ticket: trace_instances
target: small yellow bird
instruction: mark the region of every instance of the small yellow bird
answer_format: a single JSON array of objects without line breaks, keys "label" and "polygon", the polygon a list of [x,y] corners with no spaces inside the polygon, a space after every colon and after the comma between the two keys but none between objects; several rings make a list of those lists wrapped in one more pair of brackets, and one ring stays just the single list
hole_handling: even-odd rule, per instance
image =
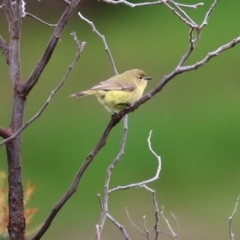
[{"label": "small yellow bird", "polygon": [[137,69],[133,69],[112,77],[94,86],[90,90],[83,91],[70,95],[71,97],[76,98],[89,95],[95,95],[101,104],[103,104],[106,109],[114,114],[117,113],[126,107],[131,105],[135,102],[140,99],[147,84],[147,80],[151,80],[153,78],[146,75],[144,71]]}]

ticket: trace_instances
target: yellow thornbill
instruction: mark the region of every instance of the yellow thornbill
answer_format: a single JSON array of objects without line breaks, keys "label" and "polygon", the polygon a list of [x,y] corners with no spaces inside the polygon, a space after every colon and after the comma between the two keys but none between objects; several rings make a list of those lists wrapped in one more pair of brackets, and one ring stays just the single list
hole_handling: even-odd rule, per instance
[{"label": "yellow thornbill", "polygon": [[147,85],[147,81],[153,79],[146,75],[144,71],[137,69],[133,69],[112,77],[94,86],[90,90],[83,91],[70,95],[71,97],[76,98],[85,96],[90,95],[95,95],[101,104],[102,103],[107,110],[113,113],[117,113],[126,107],[131,105],[135,102],[140,99]]}]

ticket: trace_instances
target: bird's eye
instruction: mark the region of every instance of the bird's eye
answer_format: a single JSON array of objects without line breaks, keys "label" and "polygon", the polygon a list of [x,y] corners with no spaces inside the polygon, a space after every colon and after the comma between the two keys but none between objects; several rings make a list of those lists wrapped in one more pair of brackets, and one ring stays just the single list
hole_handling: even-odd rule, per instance
[{"label": "bird's eye", "polygon": [[143,76],[141,76],[137,77],[141,80],[143,79]]}]

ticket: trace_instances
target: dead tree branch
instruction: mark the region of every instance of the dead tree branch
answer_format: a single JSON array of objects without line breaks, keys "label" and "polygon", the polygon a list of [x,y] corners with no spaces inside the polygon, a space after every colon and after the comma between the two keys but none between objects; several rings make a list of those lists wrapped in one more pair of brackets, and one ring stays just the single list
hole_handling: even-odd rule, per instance
[{"label": "dead tree branch", "polygon": [[[185,72],[198,69],[198,68],[203,66],[215,56],[219,55],[224,51],[233,47],[240,42],[240,37],[239,37],[228,43],[220,47],[216,50],[207,54],[207,56],[200,61],[192,65],[187,66],[183,66],[184,62],[188,59],[193,51],[192,49],[196,44],[199,38],[199,32],[194,40],[192,33],[193,33],[191,29],[190,34],[190,50],[188,49],[186,53],[174,70],[163,78],[157,86],[130,107],[123,110],[111,118],[111,119],[98,142],[94,148],[89,154],[82,165],[77,172],[72,184],[65,194],[55,206],[45,222],[43,227],[37,235],[32,239],[36,240],[40,238],[51,224],[56,215],[72,195],[76,190],[79,183],[84,173],[95,157],[101,149],[105,146],[107,138],[111,131],[120,121],[126,114],[132,112],[136,109],[142,104],[149,100],[156,94],[161,91],[164,86],[171,80],[178,75]],[[134,187],[138,184],[133,184],[131,185],[125,186],[109,190],[111,194],[111,192],[121,189],[126,189],[130,187]],[[157,175],[152,179],[141,182],[138,186],[142,186],[158,178],[158,173]],[[156,172],[159,173],[160,171],[160,166]],[[211,6],[210,10],[213,11],[213,6]],[[209,12],[205,15],[208,16]],[[32,81],[29,79],[30,83]]]},{"label": "dead tree branch", "polygon": [[88,19],[83,16],[79,11],[78,13],[79,17],[83,20],[87,22],[89,24],[90,24],[93,30],[93,32],[94,32],[101,38],[104,45],[104,47],[109,57],[112,68],[115,74],[117,75],[118,73],[115,63],[110,50],[106,41],[105,36],[100,33],[96,28],[93,22],[88,20]]},{"label": "dead tree branch", "polygon": [[47,64],[59,40],[68,21],[75,11],[79,5],[81,1],[82,0],[72,0],[71,4],[68,6],[56,26],[47,46],[45,51],[43,55],[33,71],[25,83],[18,89],[23,95],[27,96],[28,94],[38,81],[38,80],[40,76]]},{"label": "dead tree branch", "polygon": [[9,65],[9,44],[5,41],[1,35],[0,36],[0,48],[2,53],[5,57],[7,65],[8,63]]},{"label": "dead tree branch", "polygon": [[117,156],[114,160],[110,165],[107,170],[107,172],[104,187],[104,196],[102,202],[101,200],[101,205],[102,211],[100,220],[97,226],[98,226],[97,234],[96,238],[97,240],[97,236],[101,236],[101,233],[107,217],[108,213],[108,207],[109,191],[109,187],[111,175],[114,169],[114,168],[124,154],[124,151],[127,138],[128,128],[128,115],[125,115],[124,120],[124,126],[122,139],[121,143],[120,150]]},{"label": "dead tree branch", "polygon": [[240,200],[240,196],[239,196],[236,201],[234,209],[232,214],[229,218],[229,229],[230,239],[233,240],[235,239],[235,236],[232,229],[232,222],[235,215],[237,211],[238,205]]},{"label": "dead tree branch", "polygon": [[[40,117],[51,101],[60,88],[63,86],[72,70],[75,66],[80,57],[83,50],[86,44],[86,42],[82,42],[82,44],[76,37],[76,33],[72,33],[73,36],[77,46],[77,51],[75,59],[73,63],[69,66],[67,71],[65,75],[62,80],[57,87],[53,90],[52,91],[50,95],[46,101],[36,114],[30,119],[23,124],[15,133],[8,136],[8,138],[7,138],[1,142],[0,141],[0,146],[1,146],[12,140],[26,128],[32,123],[39,117]],[[0,131],[1,132],[1,128]],[[1,137],[1,133],[0,134]]]}]

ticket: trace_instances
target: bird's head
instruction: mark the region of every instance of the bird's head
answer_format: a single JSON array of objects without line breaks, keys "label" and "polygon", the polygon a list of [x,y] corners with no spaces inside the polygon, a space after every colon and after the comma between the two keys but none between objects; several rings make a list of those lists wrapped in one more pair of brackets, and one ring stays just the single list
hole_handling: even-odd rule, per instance
[{"label": "bird's head", "polygon": [[142,70],[136,69],[132,69],[134,70],[130,70],[128,71],[131,76],[131,78],[134,78],[136,83],[140,86],[143,86],[141,87],[145,88],[147,84],[147,81],[152,79],[152,77],[146,75],[146,73]]}]

